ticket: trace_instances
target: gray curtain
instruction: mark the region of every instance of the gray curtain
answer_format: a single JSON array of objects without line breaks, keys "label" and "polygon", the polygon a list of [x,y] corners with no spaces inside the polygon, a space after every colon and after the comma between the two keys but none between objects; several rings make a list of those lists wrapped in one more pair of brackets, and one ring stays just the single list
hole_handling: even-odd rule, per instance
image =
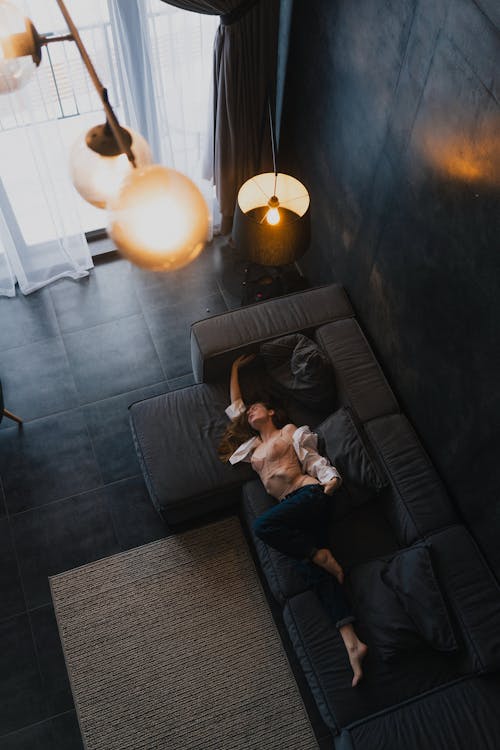
[{"label": "gray curtain", "polygon": [[223,220],[221,232],[230,231],[238,190],[245,181],[258,172],[272,170],[270,133],[268,115],[268,101],[270,96],[274,112],[275,96],[279,0],[162,0],[169,4],[183,9],[205,14],[221,16],[221,22],[216,35],[214,53],[214,179]]}]

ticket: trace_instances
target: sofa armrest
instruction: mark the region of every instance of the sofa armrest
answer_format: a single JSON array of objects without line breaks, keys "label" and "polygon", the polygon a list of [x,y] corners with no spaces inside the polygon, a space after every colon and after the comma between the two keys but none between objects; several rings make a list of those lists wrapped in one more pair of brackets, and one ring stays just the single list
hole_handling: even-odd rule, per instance
[{"label": "sofa armrest", "polygon": [[311,332],[321,325],[336,320],[355,316],[354,312],[345,291],[341,285],[331,284],[271,299],[241,308],[194,323],[191,327],[191,355],[193,371],[196,382],[212,382],[221,376],[226,376],[235,357],[244,352],[258,351],[260,343],[279,336],[297,332]]}]

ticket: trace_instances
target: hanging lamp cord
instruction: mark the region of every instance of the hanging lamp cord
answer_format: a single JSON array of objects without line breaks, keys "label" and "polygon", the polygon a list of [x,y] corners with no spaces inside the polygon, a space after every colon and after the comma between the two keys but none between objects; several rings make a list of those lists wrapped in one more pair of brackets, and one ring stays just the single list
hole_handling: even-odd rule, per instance
[{"label": "hanging lamp cord", "polygon": [[276,149],[273,118],[272,115],[271,100],[269,95],[268,100],[268,105],[269,119],[271,139],[272,153],[273,164],[273,168],[275,176],[274,189],[274,195],[276,195],[277,178],[276,153]]}]

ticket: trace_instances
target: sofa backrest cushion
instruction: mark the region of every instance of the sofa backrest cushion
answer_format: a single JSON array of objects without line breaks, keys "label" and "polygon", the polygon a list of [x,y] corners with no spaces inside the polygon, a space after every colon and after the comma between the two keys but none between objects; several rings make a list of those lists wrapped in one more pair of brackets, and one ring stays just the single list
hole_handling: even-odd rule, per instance
[{"label": "sofa backrest cushion", "polygon": [[456,524],[459,520],[445,489],[437,473],[414,430],[403,414],[393,414],[373,420],[364,425],[371,444],[377,452],[378,456],[391,483],[391,491],[388,495],[386,510],[402,545],[409,546],[429,533],[452,524]]},{"label": "sofa backrest cushion", "polygon": [[432,559],[449,606],[454,613],[479,660],[482,669],[492,672],[500,670],[500,587],[477,545],[466,527],[462,525],[456,525],[430,535],[427,539],[432,548]]},{"label": "sofa backrest cushion", "polygon": [[194,323],[191,327],[191,356],[194,375],[197,382],[212,382],[226,375],[229,371],[232,362],[239,354],[258,351],[261,343],[289,333],[311,333],[318,327],[329,321],[346,318],[354,315],[354,311],[342,286],[337,284],[323,286],[257,303]]},{"label": "sofa backrest cushion", "polygon": [[332,322],[318,328],[315,334],[315,338],[331,359],[334,369],[340,402],[351,407],[362,422],[387,414],[398,412],[399,408],[395,397],[381,369],[367,340],[357,322],[354,318]]}]

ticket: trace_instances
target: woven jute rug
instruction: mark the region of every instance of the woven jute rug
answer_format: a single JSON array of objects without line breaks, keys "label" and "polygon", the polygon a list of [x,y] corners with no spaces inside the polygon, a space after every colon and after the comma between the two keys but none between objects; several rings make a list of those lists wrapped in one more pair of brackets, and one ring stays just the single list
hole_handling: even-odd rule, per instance
[{"label": "woven jute rug", "polygon": [[251,748],[257,750],[317,750],[317,744],[237,518],[233,518],[152,543],[50,578],[53,601],[85,747],[89,750],[231,750]]}]

